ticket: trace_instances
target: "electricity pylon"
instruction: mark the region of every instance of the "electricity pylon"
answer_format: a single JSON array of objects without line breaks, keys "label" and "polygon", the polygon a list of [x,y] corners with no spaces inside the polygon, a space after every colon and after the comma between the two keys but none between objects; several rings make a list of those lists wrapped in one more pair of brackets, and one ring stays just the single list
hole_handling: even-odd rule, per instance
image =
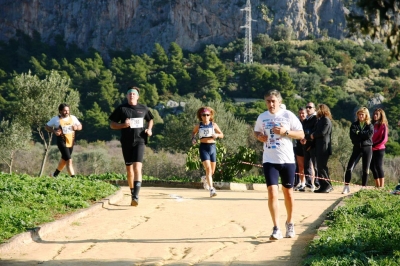
[{"label": "electricity pylon", "polygon": [[247,0],[246,7],[240,10],[246,12],[246,21],[244,26],[241,26],[241,28],[245,28],[245,37],[244,56],[244,63],[253,63],[252,39],[251,21],[256,21],[257,20],[253,20],[251,14],[251,5],[250,0]]}]

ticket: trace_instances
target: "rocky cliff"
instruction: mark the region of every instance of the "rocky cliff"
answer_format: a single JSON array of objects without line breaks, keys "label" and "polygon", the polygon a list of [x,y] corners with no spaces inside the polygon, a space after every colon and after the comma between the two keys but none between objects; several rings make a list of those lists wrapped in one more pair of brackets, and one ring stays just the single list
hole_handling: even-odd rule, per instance
[{"label": "rocky cliff", "polygon": [[[44,42],[51,42],[55,36],[61,35],[67,43],[75,43],[80,47],[85,49],[92,47],[104,54],[110,49],[115,50],[122,50],[129,49],[135,53],[151,52],[156,41],[166,49],[171,42],[177,42],[184,50],[195,51],[205,44],[212,44],[223,45],[240,37],[244,37],[245,30],[239,27],[245,24],[245,12],[240,10],[246,5],[246,0],[71,0],[0,0],[0,40],[5,41],[14,36],[18,30],[30,35],[37,30]],[[252,31],[253,37],[260,33],[271,34],[275,26],[282,24],[292,28],[297,38],[301,39],[311,34],[318,37],[324,30],[330,36],[337,38],[345,37],[345,20],[342,0],[252,0],[252,18],[257,21],[252,23]]]}]

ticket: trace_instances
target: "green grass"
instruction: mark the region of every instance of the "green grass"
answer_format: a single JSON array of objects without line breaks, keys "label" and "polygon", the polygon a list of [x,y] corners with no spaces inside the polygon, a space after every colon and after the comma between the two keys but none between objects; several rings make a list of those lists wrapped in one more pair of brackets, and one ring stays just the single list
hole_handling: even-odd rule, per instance
[{"label": "green grass", "polygon": [[4,243],[8,239],[17,234],[24,232],[41,224],[53,221],[58,217],[75,211],[78,209],[89,207],[94,202],[112,194],[118,189],[117,187],[102,181],[60,177],[58,178],[40,177],[33,177],[26,175],[18,175],[0,174],[0,243]]},{"label": "green grass", "polygon": [[308,255],[303,265],[323,266],[330,265],[380,265],[384,266],[393,265],[400,265],[400,195],[391,195],[388,190],[361,190],[345,200],[345,205],[331,212],[328,216],[328,230],[319,232],[320,239],[313,241],[308,248]]},{"label": "green grass", "polygon": [[[125,180],[127,179],[126,174],[121,174],[105,173],[105,174],[82,176],[84,175],[77,175],[77,178],[88,180]],[[159,178],[151,176],[147,176],[143,175],[143,180],[148,181],[166,181],[171,182],[169,181],[184,182],[200,182],[200,178],[199,176],[198,180],[194,180],[191,178],[185,178],[173,176],[166,178]],[[264,176],[245,176],[247,177],[239,178],[233,178],[232,182],[239,183],[260,183],[265,184],[265,180]]]}]

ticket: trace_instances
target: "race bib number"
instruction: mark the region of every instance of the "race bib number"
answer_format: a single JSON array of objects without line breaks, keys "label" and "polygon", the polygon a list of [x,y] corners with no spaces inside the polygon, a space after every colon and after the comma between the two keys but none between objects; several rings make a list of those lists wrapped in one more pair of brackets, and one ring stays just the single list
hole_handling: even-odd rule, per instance
[{"label": "race bib number", "polygon": [[199,131],[199,137],[202,138],[208,137],[212,137],[212,136],[214,132],[213,133],[213,128],[200,128]]},{"label": "race bib number", "polygon": [[72,125],[68,125],[64,126],[61,126],[62,130],[62,131],[64,135],[69,134],[73,132]]},{"label": "race bib number", "polygon": [[273,131],[273,127],[278,126],[280,126],[280,124],[275,122],[268,122],[265,127],[265,131],[264,134],[267,135],[268,135],[268,139],[266,143],[266,148],[269,149],[276,149],[280,147],[280,137],[282,137],[278,134],[275,134]]},{"label": "race bib number", "polygon": [[130,128],[143,128],[143,118],[130,118]]}]

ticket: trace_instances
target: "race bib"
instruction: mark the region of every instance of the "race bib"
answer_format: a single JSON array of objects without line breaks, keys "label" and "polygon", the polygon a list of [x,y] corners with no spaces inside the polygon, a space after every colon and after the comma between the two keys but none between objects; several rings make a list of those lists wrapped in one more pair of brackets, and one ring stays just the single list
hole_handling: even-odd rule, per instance
[{"label": "race bib", "polygon": [[213,128],[200,128],[199,131],[199,138],[212,137],[212,136],[214,132]]},{"label": "race bib", "polygon": [[143,128],[143,118],[130,118],[130,128]]},{"label": "race bib", "polygon": [[265,131],[264,134],[267,135],[268,135],[268,139],[266,143],[266,148],[269,149],[275,149],[279,148],[280,144],[280,137],[282,137],[278,134],[275,134],[272,129],[276,126],[280,126],[280,124],[272,121],[273,122],[268,122],[265,127]]},{"label": "race bib", "polygon": [[72,125],[64,125],[66,126],[61,126],[62,130],[62,131],[64,135],[69,134],[73,132]]}]

